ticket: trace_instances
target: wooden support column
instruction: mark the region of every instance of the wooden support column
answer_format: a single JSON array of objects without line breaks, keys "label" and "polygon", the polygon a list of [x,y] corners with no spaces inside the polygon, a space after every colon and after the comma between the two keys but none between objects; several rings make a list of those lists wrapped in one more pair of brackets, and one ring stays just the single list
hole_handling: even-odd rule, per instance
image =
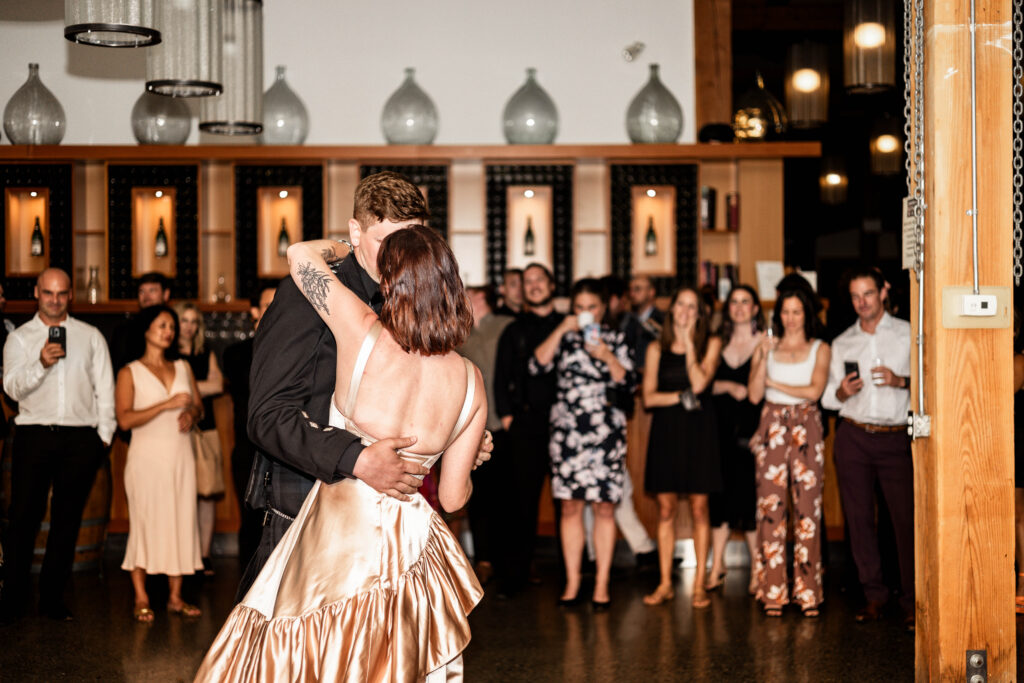
[{"label": "wooden support column", "polygon": [[732,0],[694,0],[694,27],[696,131],[708,123],[728,123],[732,121],[732,54],[731,43],[732,21]]},{"label": "wooden support column", "polygon": [[[987,650],[989,681],[1016,681],[1014,594],[1013,424],[1011,331],[1008,325],[1000,329],[956,329],[943,326],[943,288],[973,285],[971,209],[971,72],[968,0],[925,0],[924,80],[926,201],[924,326],[926,411],[932,418],[931,437],[916,440],[913,447],[915,465],[917,604],[916,677],[918,681],[965,680],[967,650]],[[1011,0],[977,1],[976,70],[980,286],[1008,287],[1012,284],[1011,261]],[[912,289],[912,324],[917,335],[916,284]],[[1010,305],[1008,293],[998,305]]]}]

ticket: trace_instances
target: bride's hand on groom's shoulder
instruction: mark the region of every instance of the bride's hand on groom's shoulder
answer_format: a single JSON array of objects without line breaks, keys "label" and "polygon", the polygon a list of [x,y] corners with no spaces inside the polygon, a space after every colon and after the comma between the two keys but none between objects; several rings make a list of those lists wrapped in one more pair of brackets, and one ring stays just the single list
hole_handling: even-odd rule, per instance
[{"label": "bride's hand on groom's shoulder", "polygon": [[493,436],[490,431],[485,429],[481,441],[478,453],[473,467],[474,471],[476,469],[491,459],[494,447],[493,440]]},{"label": "bride's hand on groom's shoulder", "polygon": [[399,456],[395,449],[410,448],[416,441],[416,437],[399,437],[379,440],[364,449],[356,461],[353,471],[354,476],[378,491],[400,500],[410,500],[409,495],[415,493],[422,484],[422,480],[412,475],[424,475],[428,473],[427,469],[416,463],[404,460]]}]

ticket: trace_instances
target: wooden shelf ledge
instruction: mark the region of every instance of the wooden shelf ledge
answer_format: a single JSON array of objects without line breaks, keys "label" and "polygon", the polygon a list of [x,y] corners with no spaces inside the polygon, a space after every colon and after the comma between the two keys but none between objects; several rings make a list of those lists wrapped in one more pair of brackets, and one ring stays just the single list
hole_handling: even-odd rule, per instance
[{"label": "wooden shelf ledge", "polygon": [[41,146],[15,145],[0,147],[0,161],[68,161],[145,162],[218,161],[292,163],[329,161],[419,163],[476,160],[496,162],[562,161],[569,164],[576,160],[641,161],[731,160],[791,157],[819,157],[822,146],[817,142],[781,142],[735,143],[623,145],[463,145],[295,146],[218,146],[66,145]]}]

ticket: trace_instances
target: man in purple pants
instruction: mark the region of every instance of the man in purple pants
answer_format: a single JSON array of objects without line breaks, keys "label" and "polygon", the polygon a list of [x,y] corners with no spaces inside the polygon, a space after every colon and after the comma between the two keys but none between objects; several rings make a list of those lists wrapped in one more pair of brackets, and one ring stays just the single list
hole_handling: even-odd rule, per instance
[{"label": "man in purple pants", "polygon": [[850,536],[850,545],[867,603],[855,616],[858,623],[878,620],[889,597],[889,589],[883,581],[875,514],[876,481],[880,486],[893,524],[899,563],[902,593],[900,599],[906,629],[914,630],[914,514],[913,467],[906,421],[909,404],[909,384],[911,331],[908,322],[890,316],[883,307],[886,295],[884,278],[876,268],[854,270],[849,276],[849,292],[859,320],[833,341],[829,381],[822,398],[823,407],[838,411],[841,418],[836,430],[834,455],[839,487]]}]

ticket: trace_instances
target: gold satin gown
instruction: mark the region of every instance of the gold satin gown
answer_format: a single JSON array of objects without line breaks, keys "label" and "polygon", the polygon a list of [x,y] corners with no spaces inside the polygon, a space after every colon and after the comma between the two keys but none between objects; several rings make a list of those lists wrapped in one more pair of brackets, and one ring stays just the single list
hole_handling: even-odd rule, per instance
[{"label": "gold satin gown", "polygon": [[[209,650],[197,674],[196,681],[429,681],[457,681],[462,679],[461,653],[471,639],[467,615],[483,597],[482,589],[459,543],[421,494],[406,503],[382,494],[354,478],[328,485],[317,480],[296,517],[242,602],[234,608]],[[378,321],[365,339],[354,370],[344,413],[352,414],[365,363],[381,329]],[[471,365],[466,360],[467,392],[461,415],[447,443],[454,441],[468,420],[475,384]],[[367,446],[374,441],[337,410],[332,399],[330,429],[343,428],[360,436]],[[430,468],[442,453],[429,456],[402,452],[402,456]]]}]

